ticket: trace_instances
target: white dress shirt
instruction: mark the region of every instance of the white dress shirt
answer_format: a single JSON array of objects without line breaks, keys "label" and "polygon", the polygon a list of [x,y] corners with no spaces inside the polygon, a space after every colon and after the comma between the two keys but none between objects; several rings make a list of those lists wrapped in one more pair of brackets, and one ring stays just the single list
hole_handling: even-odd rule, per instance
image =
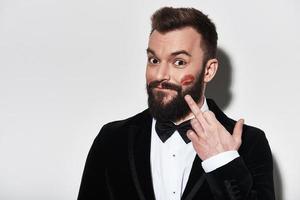
[{"label": "white dress shirt", "polygon": [[[152,178],[155,196],[157,200],[180,200],[186,186],[196,154],[191,142],[186,144],[177,131],[166,141],[163,143],[158,136],[156,132],[155,127],[156,120],[153,119],[152,127],[151,142],[151,146],[150,157]],[[206,173],[210,172],[226,164],[234,159],[239,156],[238,151],[227,151],[214,156],[202,162],[202,167]],[[201,110],[203,112],[208,110],[208,106],[205,98]]]}]

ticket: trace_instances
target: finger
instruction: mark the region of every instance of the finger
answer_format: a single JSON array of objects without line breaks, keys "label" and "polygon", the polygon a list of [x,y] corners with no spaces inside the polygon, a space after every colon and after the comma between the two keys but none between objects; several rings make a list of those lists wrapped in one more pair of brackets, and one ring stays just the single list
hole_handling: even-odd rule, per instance
[{"label": "finger", "polygon": [[205,138],[206,136],[206,134],[203,128],[199,122],[196,118],[195,118],[191,120],[191,125],[194,131],[198,136],[198,137],[202,137]]},{"label": "finger", "polygon": [[234,140],[238,142],[239,143],[241,143],[242,131],[243,129],[244,119],[241,119],[237,121],[234,128],[232,136],[233,136]]},{"label": "finger", "polygon": [[196,103],[192,98],[190,95],[187,95],[184,97],[186,101],[192,112],[196,118],[200,123],[201,125],[204,129],[205,130],[208,124],[207,123],[204,117],[203,116],[202,112]]},{"label": "finger", "polygon": [[191,141],[191,142],[195,144],[196,142],[197,144],[199,139],[196,133],[192,130],[188,130],[187,132],[187,136]]},{"label": "finger", "polygon": [[215,123],[217,120],[214,113],[213,112],[208,110],[208,111],[203,112],[202,114],[208,124],[212,125],[215,124]]}]

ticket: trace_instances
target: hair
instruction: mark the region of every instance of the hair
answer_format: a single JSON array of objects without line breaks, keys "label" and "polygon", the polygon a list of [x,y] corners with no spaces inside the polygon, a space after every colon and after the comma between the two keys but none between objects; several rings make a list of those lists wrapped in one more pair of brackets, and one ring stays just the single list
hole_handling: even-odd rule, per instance
[{"label": "hair", "polygon": [[165,33],[171,31],[187,27],[191,27],[195,29],[201,36],[203,44],[200,46],[204,52],[204,65],[208,60],[216,57],[217,47],[217,42],[218,36],[216,30],[215,24],[209,19],[207,15],[204,14],[200,11],[196,9],[192,8],[183,8],[163,7],[158,10],[153,14],[151,18],[152,26],[151,33],[156,30],[161,33]]}]

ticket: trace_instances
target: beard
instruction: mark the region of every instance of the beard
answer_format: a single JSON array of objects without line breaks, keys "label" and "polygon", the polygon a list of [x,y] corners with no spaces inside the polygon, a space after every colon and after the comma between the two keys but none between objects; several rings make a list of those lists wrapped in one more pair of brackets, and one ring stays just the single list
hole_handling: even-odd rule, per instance
[{"label": "beard", "polygon": [[[181,85],[178,85],[171,83],[160,81],[154,81],[150,82],[147,86],[148,100],[148,104],[150,112],[155,119],[159,121],[170,121],[174,122],[182,119],[190,113],[190,109],[185,100],[184,96],[188,94],[193,98],[196,103],[200,103],[199,102],[203,93],[204,86],[203,82],[204,76],[204,70],[202,70],[192,85],[183,90]],[[155,88],[160,85],[162,89],[168,89],[176,91],[177,95],[167,102],[163,101],[169,96],[165,92],[159,91],[154,91]]]}]

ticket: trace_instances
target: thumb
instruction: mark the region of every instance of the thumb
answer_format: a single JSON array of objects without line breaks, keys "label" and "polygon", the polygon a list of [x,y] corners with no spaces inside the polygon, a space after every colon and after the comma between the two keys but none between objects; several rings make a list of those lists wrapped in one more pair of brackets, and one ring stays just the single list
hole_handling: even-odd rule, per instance
[{"label": "thumb", "polygon": [[243,127],[244,121],[244,119],[239,119],[236,123],[234,128],[233,133],[232,135],[234,139],[237,143],[239,149],[239,145],[240,146],[242,141],[241,140]]}]

